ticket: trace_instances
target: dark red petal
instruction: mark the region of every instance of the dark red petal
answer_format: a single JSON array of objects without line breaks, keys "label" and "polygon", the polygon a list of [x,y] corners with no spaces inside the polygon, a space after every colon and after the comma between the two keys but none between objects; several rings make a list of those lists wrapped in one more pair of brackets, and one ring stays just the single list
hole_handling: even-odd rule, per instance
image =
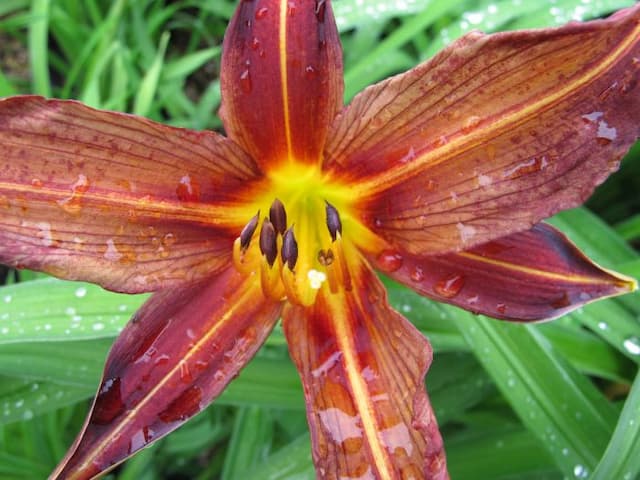
[{"label": "dark red petal", "polygon": [[50,478],[55,479],[87,479],[107,470],[142,448],[173,430],[204,408],[216,397],[254,355],[273,327],[281,309],[279,304],[264,299],[257,283],[240,275],[231,269],[212,279],[181,289],[164,290],[153,295],[129,323],[114,345],[109,355],[100,389],[84,429],[67,455]]},{"label": "dark red petal", "polygon": [[360,201],[365,223],[386,239],[417,255],[443,253],[468,248],[514,232],[524,230],[556,212],[580,204],[611,171],[640,134],[640,97],[637,86],[640,75],[640,4],[607,20],[570,24],[561,28],[484,35],[476,32],[453,43],[432,60],[404,74],[378,84],[361,93],[331,127],[326,154],[326,166],[336,174],[359,182],[353,193]]},{"label": "dark red petal", "polygon": [[342,105],[342,54],[330,0],[241,0],[225,36],[221,73],[222,105],[221,113],[227,133],[258,161],[263,170],[270,166],[293,160],[305,163],[319,164],[329,125]]},{"label": "dark red petal", "polygon": [[240,231],[229,231],[226,223],[229,210],[237,204],[236,193],[246,181],[258,175],[257,166],[232,142],[213,132],[198,132],[168,127],[145,119],[119,113],[98,111],[71,101],[46,100],[38,97],[12,97],[0,102],[0,262],[19,267],[43,270],[60,277],[94,282],[110,289],[129,292],[148,291],[213,274],[229,261],[233,239]]},{"label": "dark red petal", "polygon": [[531,230],[510,235],[463,252],[436,256],[419,257],[408,254],[398,255],[401,259],[395,271],[389,271],[384,255],[371,260],[389,276],[428,297],[497,318],[520,321],[544,320],[560,316],[585,304],[606,297],[626,293],[635,289],[637,285],[633,279],[602,269],[589,259],[559,231],[546,224],[538,224]]},{"label": "dark red petal", "polygon": [[431,361],[432,351],[426,339],[405,319],[388,306],[384,289],[369,267],[362,264],[354,275],[354,291],[332,294],[325,290],[320,292],[314,306],[308,308],[287,306],[283,314],[283,325],[290,351],[302,377],[313,446],[313,456],[319,478],[335,479],[342,478],[399,478],[448,479],[442,441],[424,386],[424,376]]}]

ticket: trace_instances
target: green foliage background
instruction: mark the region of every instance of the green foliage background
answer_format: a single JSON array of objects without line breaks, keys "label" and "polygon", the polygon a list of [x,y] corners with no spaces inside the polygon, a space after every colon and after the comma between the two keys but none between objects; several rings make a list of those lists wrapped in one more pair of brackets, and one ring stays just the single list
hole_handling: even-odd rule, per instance
[{"label": "green foliage background", "polygon": [[[577,478],[634,480],[640,476],[640,293],[587,306],[555,322],[537,325],[513,325],[472,315],[448,306],[436,304],[388,281],[390,302],[418,326],[433,343],[436,357],[426,383],[442,429],[453,479],[546,479]],[[199,129],[222,127],[216,113],[220,99],[218,74],[222,35],[237,1],[228,0],[3,0],[0,4],[0,97],[23,92],[81,100],[95,107],[132,112],[175,125]],[[102,364],[111,342],[145,297],[116,295],[91,285],[63,282],[22,271],[20,283],[0,287],[0,480],[45,478],[77,433],[99,380]],[[287,354],[283,334],[276,330],[258,356],[215,404],[172,435],[142,452],[109,476],[115,479],[314,479],[301,386]],[[490,31],[547,26],[602,16],[633,3],[627,0],[564,0],[529,2],[522,0],[333,0],[345,51],[346,101],[363,87],[426,59],[451,40],[472,29]],[[640,148],[636,146],[619,172],[600,188],[587,207],[562,213],[552,220],[598,263],[640,278],[640,228]]]}]

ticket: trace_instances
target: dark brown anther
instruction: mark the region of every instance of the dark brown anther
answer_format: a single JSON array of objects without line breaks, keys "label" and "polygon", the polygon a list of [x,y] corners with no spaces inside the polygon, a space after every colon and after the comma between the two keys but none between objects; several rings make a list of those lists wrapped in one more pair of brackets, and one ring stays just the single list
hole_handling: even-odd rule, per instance
[{"label": "dark brown anther", "polygon": [[273,202],[270,208],[269,215],[270,220],[274,227],[277,233],[282,235],[285,231],[287,226],[287,217],[285,209],[283,204],[280,200],[276,198]]},{"label": "dark brown anther", "polygon": [[262,253],[266,258],[270,266],[272,267],[277,257],[277,249],[276,232],[273,225],[269,220],[265,218],[262,225],[260,233],[260,249]]},{"label": "dark brown anther", "polygon": [[333,253],[331,249],[326,250],[328,251],[320,250],[317,257],[319,263],[324,266],[328,266],[332,264],[335,258]]},{"label": "dark brown anther", "polygon": [[337,235],[338,233],[342,234],[342,225],[341,221],[340,216],[336,208],[332,205],[329,202],[325,201],[326,205],[326,223],[332,239],[334,241],[336,241]]},{"label": "dark brown anther", "polygon": [[260,212],[258,211],[256,215],[250,219],[250,220],[241,232],[240,237],[240,242],[241,248],[244,252],[249,246],[252,238],[257,226],[259,218]]},{"label": "dark brown anther", "polygon": [[284,264],[285,262],[288,267],[292,272],[297,262],[298,254],[298,245],[293,232],[293,226],[285,231],[283,238],[283,244],[281,252],[282,259]]}]

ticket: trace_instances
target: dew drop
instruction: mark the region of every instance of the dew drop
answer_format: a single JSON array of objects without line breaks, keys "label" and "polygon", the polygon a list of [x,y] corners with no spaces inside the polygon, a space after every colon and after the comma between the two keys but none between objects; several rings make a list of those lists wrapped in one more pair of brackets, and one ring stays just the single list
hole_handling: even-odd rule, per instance
[{"label": "dew drop", "polygon": [[200,403],[202,399],[202,389],[198,386],[194,385],[187,389],[168,405],[166,409],[158,415],[163,422],[168,423],[179,421],[183,421],[200,411]]},{"label": "dew drop", "polygon": [[462,127],[462,129],[464,133],[468,133],[470,132],[477,127],[480,123],[481,119],[479,116],[473,115],[466,119]]},{"label": "dew drop", "polygon": [[633,336],[626,339],[623,343],[624,348],[631,354],[634,355],[640,355],[640,341],[637,337]]},{"label": "dew drop", "polygon": [[240,84],[242,91],[246,94],[247,94],[251,93],[252,89],[252,82],[250,72],[248,68],[247,68],[241,73],[240,78]]},{"label": "dew drop", "polygon": [[124,411],[125,407],[121,395],[121,379],[118,377],[106,379],[103,383],[96,399],[91,422],[102,425],[108,424]]},{"label": "dew drop", "polygon": [[433,288],[436,293],[441,296],[447,298],[452,298],[458,295],[462,289],[464,285],[464,277],[458,274],[454,274],[449,276],[442,279],[435,283]]},{"label": "dew drop", "polygon": [[107,247],[103,255],[104,258],[110,261],[116,262],[116,261],[120,260],[123,256],[119,251],[116,246],[113,239],[108,239],[106,243]]},{"label": "dew drop", "polygon": [[403,262],[403,258],[398,252],[389,250],[383,250],[377,257],[377,261],[379,269],[384,272],[389,273],[394,272],[401,268]]},{"label": "dew drop", "polygon": [[456,226],[461,240],[463,244],[464,244],[471,240],[475,236],[477,232],[475,227],[458,222]]},{"label": "dew drop", "polygon": [[42,188],[43,184],[43,183],[40,179],[36,178],[33,178],[31,182],[31,185],[36,188]]},{"label": "dew drop", "polygon": [[288,1],[287,6],[287,13],[289,16],[293,16],[296,12],[296,7],[297,9],[296,3],[293,1]]},{"label": "dew drop", "polygon": [[260,20],[266,17],[267,14],[269,9],[266,7],[262,7],[256,11],[255,16],[256,20]]},{"label": "dew drop", "polygon": [[251,41],[250,46],[253,50],[257,50],[259,49],[261,44],[258,38],[257,37],[253,37]]},{"label": "dew drop", "polygon": [[412,270],[410,276],[411,280],[415,282],[420,282],[425,279],[424,278],[424,272],[422,268],[418,266],[415,266]]},{"label": "dew drop", "polygon": [[5,295],[3,299],[4,302],[6,303],[10,303],[12,300],[12,296],[10,295]]},{"label": "dew drop", "polygon": [[575,477],[581,479],[587,478],[589,474],[588,469],[584,466],[580,464],[579,464],[574,467],[574,468],[573,472]]},{"label": "dew drop", "polygon": [[325,19],[326,4],[326,0],[316,0],[315,13],[317,19],[320,23],[324,23]]},{"label": "dew drop", "polygon": [[190,384],[193,380],[192,373],[191,375],[190,369],[187,363],[183,361],[183,362],[180,363],[180,378],[183,383]]},{"label": "dew drop", "polygon": [[105,327],[105,325],[104,324],[100,322],[97,322],[92,325],[92,329],[95,331],[100,331],[104,329]]},{"label": "dew drop", "polygon": [[85,287],[78,287],[75,292],[75,296],[78,298],[82,298],[86,296],[87,290]]},{"label": "dew drop", "polygon": [[596,140],[600,145],[605,146],[609,144],[617,138],[617,132],[616,128],[610,126],[603,120],[598,121],[598,127],[596,133]]},{"label": "dew drop", "polygon": [[162,245],[167,248],[172,246],[176,243],[176,239],[175,235],[171,233],[166,233],[168,234],[165,234],[162,240]]},{"label": "dew drop", "polygon": [[155,359],[154,364],[154,365],[158,366],[167,364],[170,359],[170,356],[165,354],[161,354]]},{"label": "dew drop", "polygon": [[307,78],[308,79],[312,79],[316,77],[317,73],[315,68],[311,65],[307,65],[305,69],[305,74]]},{"label": "dew drop", "polygon": [[507,308],[506,304],[502,303],[498,303],[496,306],[496,309],[499,314],[503,315],[506,313],[507,309]]},{"label": "dew drop", "polygon": [[179,200],[185,202],[197,202],[200,198],[200,187],[197,181],[196,181],[188,174],[183,176],[180,180],[178,185],[176,189],[176,194]]},{"label": "dew drop", "polygon": [[64,210],[71,214],[76,214],[80,212],[81,208],[81,200],[84,193],[89,189],[90,185],[88,178],[83,174],[79,174],[77,179],[71,186],[71,195],[57,202]]},{"label": "dew drop", "polygon": [[545,169],[548,164],[548,158],[544,155],[542,156],[537,156],[529,159],[503,171],[502,177],[505,179],[514,179],[529,174],[538,172]]}]

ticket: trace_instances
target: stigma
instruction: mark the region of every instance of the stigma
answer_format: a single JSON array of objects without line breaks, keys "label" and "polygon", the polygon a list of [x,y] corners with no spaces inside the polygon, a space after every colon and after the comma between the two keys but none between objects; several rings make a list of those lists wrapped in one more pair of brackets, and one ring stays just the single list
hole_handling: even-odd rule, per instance
[{"label": "stigma", "polygon": [[255,276],[265,297],[278,301],[286,300],[306,307],[313,304],[319,291],[325,289],[332,294],[343,290],[351,290],[351,280],[345,256],[341,217],[337,209],[329,202],[315,198],[291,203],[288,209],[280,199],[274,198],[264,218],[259,211],[250,218],[234,242],[233,257],[235,268],[242,273]]}]

